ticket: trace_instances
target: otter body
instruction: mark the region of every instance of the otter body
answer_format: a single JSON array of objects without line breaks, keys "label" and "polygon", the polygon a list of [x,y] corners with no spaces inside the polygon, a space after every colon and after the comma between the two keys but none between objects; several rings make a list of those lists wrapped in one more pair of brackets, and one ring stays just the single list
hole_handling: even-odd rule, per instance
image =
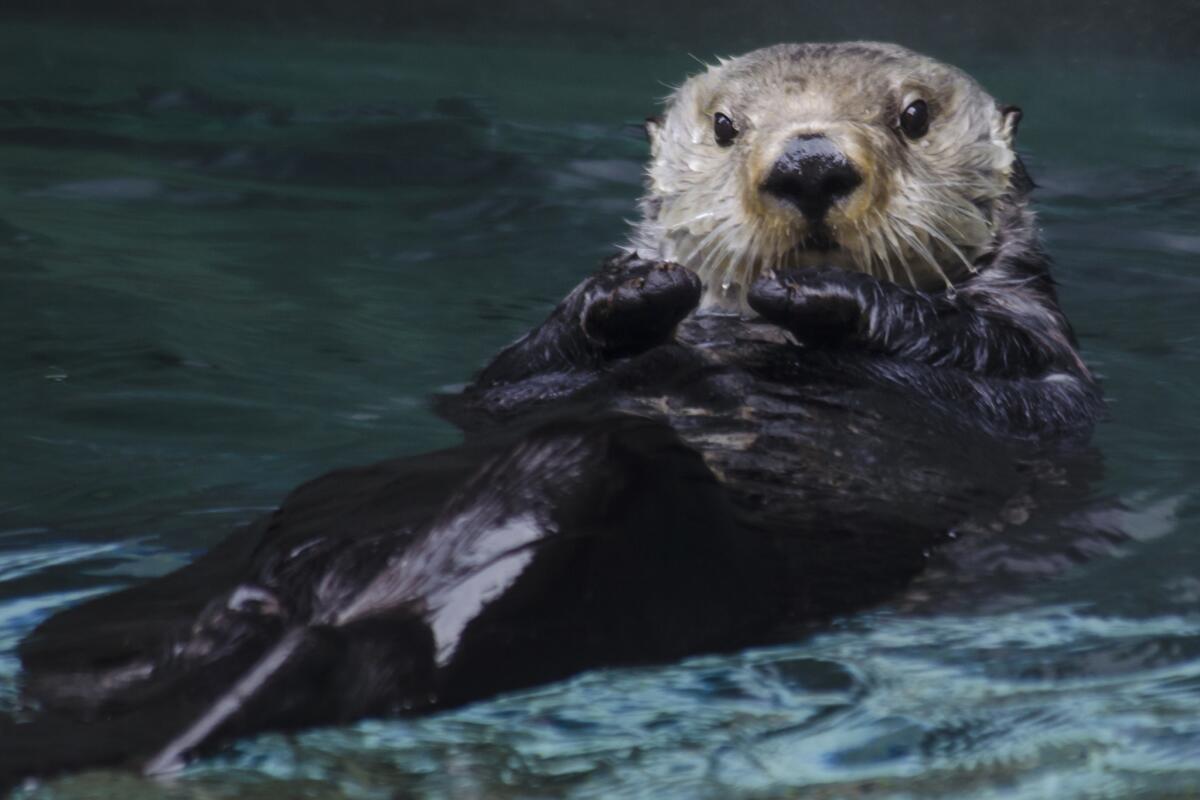
[{"label": "otter body", "polygon": [[439,400],[440,411],[467,431],[465,444],[445,451],[330,474],[297,489],[276,512],[179,572],[62,613],[43,624],[20,648],[32,720],[5,724],[0,776],[12,778],[98,764],[132,764],[156,774],[176,767],[191,753],[251,732],[445,708],[599,666],[653,662],[787,639],[831,618],[893,597],[920,573],[931,548],[958,530],[988,523],[1010,497],[1031,491],[1048,453],[1087,434],[1101,404],[1059,306],[1026,204],[1029,186],[1011,148],[1016,119],[958,71],[890,45],[852,44],[769,48],[723,64],[685,83],[650,129],[653,154],[643,212],[629,247],[571,293],[539,327],[497,356],[463,394]]},{"label": "otter body", "polygon": [[[577,385],[613,359],[661,342],[667,322],[685,317],[682,283],[655,277],[645,289],[625,285],[642,281],[648,262],[683,266],[702,282],[698,310],[761,318],[791,333],[795,344],[856,360],[880,381],[933,404],[949,403],[958,417],[1007,435],[1035,436],[1088,428],[1100,412],[1099,391],[1078,353],[1072,329],[1061,309],[1029,204],[1030,180],[1013,147],[1021,111],[998,103],[962,71],[894,45],[862,43],[777,45],[726,61],[687,81],[669,100],[664,116],[646,121],[652,152],[641,218],[632,231],[625,261],[617,260],[571,295],[541,328],[505,352],[480,376],[482,408],[521,405],[522,382],[536,374],[568,374]],[[790,359],[812,360],[810,353],[792,353]]]}]

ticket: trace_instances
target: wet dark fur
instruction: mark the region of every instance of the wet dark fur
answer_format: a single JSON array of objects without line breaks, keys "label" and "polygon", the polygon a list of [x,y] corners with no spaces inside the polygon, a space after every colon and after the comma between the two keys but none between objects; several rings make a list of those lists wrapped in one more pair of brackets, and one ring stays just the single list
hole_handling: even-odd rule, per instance
[{"label": "wet dark fur", "polygon": [[[249,733],[444,708],[599,666],[653,662],[786,639],[826,620],[892,598],[922,571],[930,550],[956,530],[989,526],[1012,496],[1037,495],[1057,454],[1085,436],[1101,409],[1098,390],[1078,356],[1020,194],[999,211],[996,244],[953,295],[920,293],[855,273],[812,269],[769,276],[753,287],[749,301],[763,319],[694,314],[699,281],[684,268],[618,256],[568,296],[541,326],[497,357],[462,395],[440,400],[440,409],[469,432],[460,448],[329,474],[299,488],[272,514],[181,571],[60,613],[20,645],[28,720],[0,724],[0,776],[8,780],[93,765],[139,765],[158,753],[159,765]],[[232,698],[232,710],[207,727],[197,723]]]},{"label": "wet dark fur", "polygon": [[[977,272],[951,292],[929,293],[837,268],[792,270],[760,279],[750,290],[749,303],[764,319],[788,331],[798,345],[780,353],[780,359],[869,384],[892,387],[945,411],[954,423],[981,427],[1003,436],[1028,437],[1088,431],[1102,410],[1099,388],[1078,353],[1072,328],[1060,308],[1047,257],[1036,238],[1031,216],[1024,210],[1025,194],[1016,190],[996,212],[997,232],[993,246],[977,261]],[[617,375],[626,382],[637,368],[606,357],[611,348],[602,338],[587,335],[587,320],[621,300],[622,294],[649,275],[656,280],[641,291],[659,301],[659,318],[679,318],[690,282],[683,268],[640,261],[633,255],[615,258],[564,300],[543,325],[500,354],[466,393],[466,405],[485,416],[506,416],[545,402],[594,391]],[[649,330],[632,317],[622,330],[621,352],[633,355],[638,336],[645,351],[663,340],[661,327]],[[717,326],[733,330],[747,323],[727,317]],[[681,339],[686,342],[692,322],[686,322]],[[640,391],[653,392],[653,378]],[[652,300],[642,297],[638,313]]]}]

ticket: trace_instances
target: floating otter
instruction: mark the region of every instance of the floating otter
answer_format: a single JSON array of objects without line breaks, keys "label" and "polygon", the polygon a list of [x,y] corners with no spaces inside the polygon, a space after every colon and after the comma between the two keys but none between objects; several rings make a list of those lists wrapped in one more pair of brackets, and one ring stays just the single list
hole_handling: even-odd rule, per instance
[{"label": "floating otter", "polygon": [[53,616],[20,645],[29,720],[4,724],[0,774],[10,779],[91,765],[134,765],[154,774],[176,768],[189,754],[251,732],[438,710],[600,666],[653,662],[792,638],[828,619],[893,597],[920,573],[930,550],[956,529],[990,521],[1009,498],[1031,490],[1050,451],[1086,434],[1100,410],[1099,391],[1075,349],[1026,205],[1030,184],[1012,148],[1019,111],[999,106],[965,74],[893,45],[781,45],[721,63],[684,83],[649,129],[653,153],[643,211],[627,249],[569,295],[541,326],[498,355],[463,394],[439,399],[439,409],[468,433],[459,448],[329,474],[295,490],[278,509],[183,570]]}]

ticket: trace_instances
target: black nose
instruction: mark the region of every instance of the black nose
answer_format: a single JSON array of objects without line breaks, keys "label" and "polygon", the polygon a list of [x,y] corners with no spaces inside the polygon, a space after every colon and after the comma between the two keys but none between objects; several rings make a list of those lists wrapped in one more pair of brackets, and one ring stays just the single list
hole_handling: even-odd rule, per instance
[{"label": "black nose", "polygon": [[806,134],[792,138],[783,154],[779,157],[762,186],[763,190],[795,206],[812,222],[821,221],[834,201],[851,193],[862,181],[861,176],[842,152],[825,136],[817,134]]}]

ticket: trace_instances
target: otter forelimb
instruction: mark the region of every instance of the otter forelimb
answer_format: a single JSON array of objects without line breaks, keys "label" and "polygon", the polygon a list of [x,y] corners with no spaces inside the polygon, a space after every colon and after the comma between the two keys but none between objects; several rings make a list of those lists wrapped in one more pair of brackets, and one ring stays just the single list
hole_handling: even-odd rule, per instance
[{"label": "otter forelimb", "polygon": [[753,309],[791,332],[806,345],[854,347],[939,367],[952,367],[980,375],[1003,377],[1039,377],[1058,370],[1082,377],[1088,376],[1073,347],[1070,329],[1061,314],[1038,297],[1048,288],[1029,289],[1029,284],[1008,288],[1001,304],[991,287],[975,285],[990,282],[988,275],[965,284],[953,293],[931,293],[907,288],[863,274],[835,268],[794,270],[755,283],[748,298]]},{"label": "otter forelimb", "polygon": [[505,407],[545,403],[574,393],[608,363],[616,359],[636,355],[668,340],[678,323],[698,305],[701,293],[700,281],[692,271],[672,263],[641,259],[635,254],[622,254],[606,260],[600,269],[571,292],[540,325],[499,353],[479,374],[468,391],[468,404],[502,413]]},{"label": "otter forelimb", "polygon": [[1101,403],[1099,390],[1076,350],[1073,332],[1057,304],[1052,280],[1037,261],[993,264],[951,292],[932,293],[905,287],[861,273],[834,268],[793,270],[760,280],[750,289],[749,304],[765,318],[787,329],[804,345],[843,352],[854,350],[885,357],[855,362],[872,376],[917,392],[932,402],[974,408],[987,424],[1014,432],[1039,432],[1077,427],[1079,420],[1095,418]]}]

